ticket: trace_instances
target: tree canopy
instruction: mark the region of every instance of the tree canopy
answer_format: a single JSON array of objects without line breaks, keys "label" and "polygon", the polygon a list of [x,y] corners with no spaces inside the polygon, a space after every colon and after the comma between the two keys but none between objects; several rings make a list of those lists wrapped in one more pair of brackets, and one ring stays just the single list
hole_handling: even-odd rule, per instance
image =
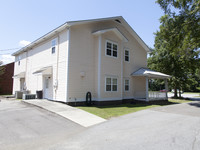
[{"label": "tree canopy", "polygon": [[157,2],[165,12],[165,15],[160,18],[160,22],[161,24],[158,31],[154,34],[156,35],[155,40],[155,48],[149,57],[148,62],[149,68],[171,75],[172,77],[169,82],[171,87],[175,89],[175,97],[177,97],[177,89],[186,89],[190,88],[198,83],[198,75],[197,70],[200,66],[200,60],[199,58],[200,48],[200,0],[158,0]]}]

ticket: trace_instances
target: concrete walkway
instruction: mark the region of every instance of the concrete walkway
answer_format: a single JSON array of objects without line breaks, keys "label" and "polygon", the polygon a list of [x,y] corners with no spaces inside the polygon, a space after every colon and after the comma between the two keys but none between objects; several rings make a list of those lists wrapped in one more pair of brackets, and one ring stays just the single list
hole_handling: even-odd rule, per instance
[{"label": "concrete walkway", "polygon": [[103,122],[107,120],[87,112],[77,108],[69,106],[70,105],[60,103],[58,102],[49,101],[44,99],[40,100],[36,99],[33,100],[23,100],[22,102],[29,104],[31,104],[39,107],[49,111],[55,113],[68,119],[79,124],[84,127],[89,127]]}]

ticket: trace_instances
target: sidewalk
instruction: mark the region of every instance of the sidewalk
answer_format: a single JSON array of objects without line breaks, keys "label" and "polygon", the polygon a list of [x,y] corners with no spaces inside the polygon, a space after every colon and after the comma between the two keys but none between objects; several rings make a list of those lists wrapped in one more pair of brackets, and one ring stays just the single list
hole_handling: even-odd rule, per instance
[{"label": "sidewalk", "polygon": [[70,105],[59,103],[60,102],[55,102],[43,99],[41,100],[35,99],[33,100],[23,100],[22,102],[29,104],[34,105],[49,111],[55,113],[68,119],[79,124],[84,127],[89,127],[93,125],[101,123],[105,121],[107,121],[106,120],[102,118],[77,108],[69,106]]}]

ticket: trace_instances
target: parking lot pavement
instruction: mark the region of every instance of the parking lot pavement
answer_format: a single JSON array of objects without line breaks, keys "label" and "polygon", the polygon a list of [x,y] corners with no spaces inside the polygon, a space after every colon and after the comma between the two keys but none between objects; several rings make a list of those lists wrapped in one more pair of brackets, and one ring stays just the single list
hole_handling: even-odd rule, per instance
[{"label": "parking lot pavement", "polygon": [[79,134],[78,134],[64,142],[63,141],[56,145],[52,145],[52,149],[56,149],[60,150],[64,149],[77,150],[108,150],[112,149],[117,150],[176,150],[199,150],[200,148],[200,102],[193,102],[193,103],[170,105],[171,106],[164,106],[145,110],[115,118],[103,123],[90,128]]},{"label": "parking lot pavement", "polygon": [[[200,93],[184,93],[180,95],[185,98],[189,98],[195,100],[200,101]],[[168,92],[168,97],[173,97],[174,95],[174,93]]]},{"label": "parking lot pavement", "polygon": [[0,105],[0,150],[30,150],[43,149],[43,147],[49,146],[57,143],[60,141],[64,141],[73,135],[83,131],[85,128],[71,121],[53,113],[44,110],[34,106],[27,105],[18,101],[13,101],[1,100]]}]

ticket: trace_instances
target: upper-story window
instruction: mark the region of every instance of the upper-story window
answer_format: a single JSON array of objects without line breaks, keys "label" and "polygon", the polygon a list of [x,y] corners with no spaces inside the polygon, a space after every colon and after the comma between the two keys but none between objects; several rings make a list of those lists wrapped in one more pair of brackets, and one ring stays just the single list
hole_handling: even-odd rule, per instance
[{"label": "upper-story window", "polygon": [[54,41],[53,39],[51,43],[52,45],[51,50],[52,54],[54,54],[56,50],[56,39],[54,39]]},{"label": "upper-story window", "polygon": [[18,63],[18,67],[20,64],[21,56],[20,54],[17,58]]},{"label": "upper-story window", "polygon": [[124,54],[124,60],[127,62],[129,62],[129,50],[125,49]]},{"label": "upper-story window", "polygon": [[118,44],[110,41],[106,41],[106,55],[114,57],[117,57],[118,53],[117,55],[118,49]]}]

